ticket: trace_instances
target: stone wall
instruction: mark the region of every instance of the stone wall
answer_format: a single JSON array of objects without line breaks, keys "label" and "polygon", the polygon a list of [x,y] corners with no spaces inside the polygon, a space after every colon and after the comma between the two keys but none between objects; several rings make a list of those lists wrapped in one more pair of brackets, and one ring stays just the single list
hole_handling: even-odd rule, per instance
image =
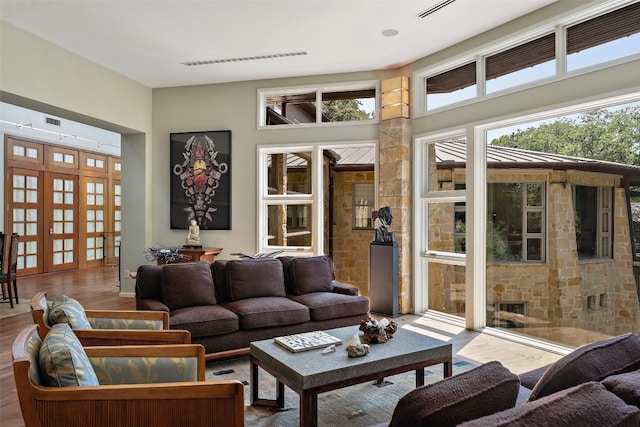
[{"label": "stone wall", "polygon": [[374,183],[375,171],[341,171],[333,173],[334,196],[333,253],[333,258],[336,275],[336,280],[359,287],[360,295],[369,296],[369,245],[373,238],[373,229],[354,229],[352,220],[353,216],[353,204],[354,200],[353,191],[354,183]]}]

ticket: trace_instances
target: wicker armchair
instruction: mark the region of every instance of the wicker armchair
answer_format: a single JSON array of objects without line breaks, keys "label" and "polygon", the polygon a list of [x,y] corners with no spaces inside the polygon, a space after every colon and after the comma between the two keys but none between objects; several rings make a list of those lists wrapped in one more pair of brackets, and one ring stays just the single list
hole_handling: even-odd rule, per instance
[{"label": "wicker armchair", "polygon": [[[191,344],[190,332],[183,330],[169,330],[169,314],[161,311],[111,310],[83,310],[91,324],[91,329],[74,329],[74,332],[84,346],[119,345],[181,344]],[[31,300],[31,310],[34,322],[38,327],[38,332],[42,340],[52,328],[48,321],[50,304],[46,292],[37,292]]]},{"label": "wicker armchair", "polygon": [[[51,426],[80,427],[130,425],[145,426],[244,426],[244,409],[243,384],[235,380],[204,381],[205,371],[204,348],[199,345],[129,346],[84,347],[91,365],[95,366],[99,385],[70,385],[61,387],[44,385],[47,373],[41,370],[39,360],[40,348],[45,346],[39,336],[35,324],[22,330],[14,342],[12,349],[14,377],[25,426]],[[151,371],[150,361],[161,364],[161,373],[154,372],[146,377],[157,379],[152,383],[110,383],[105,380],[114,380],[104,373],[118,372],[112,365],[120,363],[123,367],[138,363]],[[157,377],[179,377],[178,382],[159,383]],[[137,370],[132,370],[134,379],[146,378]],[[180,366],[179,361],[189,369],[171,369],[172,366]]]}]

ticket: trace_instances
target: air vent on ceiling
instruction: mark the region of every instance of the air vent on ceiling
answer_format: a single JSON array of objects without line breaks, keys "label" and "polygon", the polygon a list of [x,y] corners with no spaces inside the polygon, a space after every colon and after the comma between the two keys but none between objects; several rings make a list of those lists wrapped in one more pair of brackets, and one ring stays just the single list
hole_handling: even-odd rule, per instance
[{"label": "air vent on ceiling", "polygon": [[418,17],[422,18],[426,18],[426,17],[447,6],[455,1],[456,0],[444,0],[430,8],[418,14]]},{"label": "air vent on ceiling", "polygon": [[61,126],[61,121],[58,119],[57,119],[50,117],[45,117],[45,120],[46,124],[52,125],[55,126]]},{"label": "air vent on ceiling", "polygon": [[193,61],[185,62],[181,63],[186,66],[205,65],[213,64],[234,62],[249,61],[267,59],[287,57],[296,56],[307,55],[307,52],[301,52],[284,53],[264,55],[246,57],[228,58],[220,59],[197,61]]}]

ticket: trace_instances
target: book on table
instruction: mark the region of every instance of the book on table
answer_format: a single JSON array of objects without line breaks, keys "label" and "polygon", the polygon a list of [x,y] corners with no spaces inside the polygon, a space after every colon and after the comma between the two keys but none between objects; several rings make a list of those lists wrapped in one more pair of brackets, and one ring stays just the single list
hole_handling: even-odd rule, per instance
[{"label": "book on table", "polygon": [[337,345],[341,344],[342,340],[323,331],[315,331],[313,332],[303,333],[277,337],[273,340],[278,344],[292,352],[298,352],[310,350],[327,347],[331,345]]}]

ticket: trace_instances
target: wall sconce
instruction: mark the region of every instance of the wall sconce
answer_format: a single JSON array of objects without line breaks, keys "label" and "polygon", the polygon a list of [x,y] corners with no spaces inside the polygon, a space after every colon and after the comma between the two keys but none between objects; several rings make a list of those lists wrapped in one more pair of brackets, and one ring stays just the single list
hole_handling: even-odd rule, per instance
[{"label": "wall sconce", "polygon": [[400,76],[393,78],[381,81],[381,89],[382,93],[381,98],[381,119],[386,120],[396,118],[409,118],[409,78],[405,76]]}]

